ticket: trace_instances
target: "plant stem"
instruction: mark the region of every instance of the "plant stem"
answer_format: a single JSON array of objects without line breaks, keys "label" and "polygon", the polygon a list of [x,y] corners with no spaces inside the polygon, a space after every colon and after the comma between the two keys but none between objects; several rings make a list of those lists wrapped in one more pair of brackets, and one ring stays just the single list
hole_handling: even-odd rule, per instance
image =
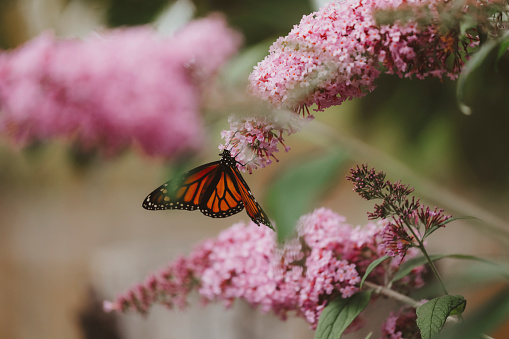
[{"label": "plant stem", "polygon": [[[430,257],[429,256],[425,248],[423,241],[420,239],[419,234],[414,228],[407,223],[405,221],[405,225],[407,229],[411,232],[414,238],[418,243],[418,247],[421,251],[425,257],[433,272],[436,277],[440,283],[442,289],[446,296],[447,294],[448,296],[447,288],[446,290],[445,284],[434,264]],[[391,205],[397,212],[397,207],[391,204]]]},{"label": "plant stem", "polygon": [[421,240],[417,238],[416,240],[418,241],[419,245],[420,246],[418,246],[428,262],[432,270],[436,277],[439,281],[445,295],[448,295],[447,288],[446,290],[445,284],[434,264],[430,257],[429,256],[422,241]]},{"label": "plant stem", "polygon": [[420,304],[419,302],[407,296],[393,290],[387,287],[381,286],[365,280],[364,285],[375,290],[376,293],[382,294],[395,300],[396,300],[413,307],[416,308],[421,305]]},{"label": "plant stem", "polygon": [[[439,281],[445,295],[448,295],[447,288],[446,290],[445,284],[434,264],[430,257],[429,256],[425,248],[423,241],[420,239],[419,234],[413,227],[406,222],[405,221],[405,225],[407,229],[411,232],[414,239],[418,242],[418,246],[421,251],[425,257],[432,270],[436,277]],[[398,207],[391,203],[390,204],[389,204],[393,210],[395,214],[399,214],[400,210]]]}]

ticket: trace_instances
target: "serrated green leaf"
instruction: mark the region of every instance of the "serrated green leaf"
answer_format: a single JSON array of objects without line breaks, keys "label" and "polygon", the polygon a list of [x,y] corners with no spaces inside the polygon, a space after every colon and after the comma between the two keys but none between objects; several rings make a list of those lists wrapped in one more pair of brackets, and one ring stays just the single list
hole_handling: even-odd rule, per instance
[{"label": "serrated green leaf", "polygon": [[418,307],[416,311],[417,315],[417,324],[420,330],[422,339],[432,339],[441,331],[448,317],[454,310],[459,309],[465,310],[466,301],[463,296],[458,295],[454,296],[447,295],[433,299]]},{"label": "serrated green leaf", "polygon": [[[504,270],[500,265],[491,261],[478,257],[470,255],[456,254],[442,254],[438,255],[430,255],[430,258],[433,262],[445,258],[449,258],[465,260],[471,260],[480,262],[494,266],[500,270],[500,274],[504,276],[505,278],[509,278],[509,273]],[[416,257],[409,260],[400,265],[398,272],[394,276],[390,282],[394,282],[408,275],[414,268],[428,263],[426,258],[423,256],[419,257]]]},{"label": "serrated green leaf", "polygon": [[298,218],[305,213],[307,213],[320,198],[324,194],[332,187],[331,184],[341,172],[340,168],[345,162],[346,158],[346,153],[338,149],[334,149],[323,156],[313,159],[302,159],[300,165],[285,170],[272,184],[268,192],[266,201],[270,216],[274,219],[277,226],[278,240],[281,242],[293,234]]},{"label": "serrated green leaf", "polygon": [[476,309],[472,314],[465,318],[461,324],[457,324],[452,327],[444,329],[437,338],[444,339],[452,338],[471,339],[479,339],[483,333],[486,333],[499,326],[507,320],[509,316],[509,287],[506,287],[487,302]]},{"label": "serrated green leaf", "polygon": [[460,304],[451,311],[449,315],[456,315],[461,314],[465,311],[466,305],[466,299],[465,302]]},{"label": "serrated green leaf", "polygon": [[367,268],[365,273],[360,283],[360,287],[358,288],[362,288],[364,282],[368,275],[380,264],[391,256],[386,255],[382,257],[370,263],[370,264]]},{"label": "serrated green leaf", "polygon": [[315,339],[339,339],[345,330],[368,305],[371,295],[371,291],[365,291],[357,293],[348,299],[338,298],[329,303],[324,309],[321,314],[319,320],[315,334]]}]

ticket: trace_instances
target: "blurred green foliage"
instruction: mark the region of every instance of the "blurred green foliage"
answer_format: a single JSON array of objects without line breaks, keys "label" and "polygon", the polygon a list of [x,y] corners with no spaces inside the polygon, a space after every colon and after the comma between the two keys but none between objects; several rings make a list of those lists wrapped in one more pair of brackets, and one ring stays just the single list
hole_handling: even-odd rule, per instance
[{"label": "blurred green foliage", "polygon": [[[19,21],[20,18],[14,17],[13,13],[13,9],[16,8],[17,4],[16,0],[0,0],[0,49],[7,49],[12,47],[12,42],[14,33],[9,21]],[[17,28],[18,33],[24,34],[25,28],[21,26]]]},{"label": "blurred green foliage", "polygon": [[136,25],[145,24],[151,22],[164,7],[168,4],[168,0],[110,0],[110,4],[107,13],[107,21],[112,26]]},{"label": "blurred green foliage", "polygon": [[[219,12],[225,15],[232,26],[242,32],[245,38],[245,44],[250,45],[260,42],[270,37],[274,38],[287,34],[294,25],[298,23],[304,14],[309,14],[312,10],[309,0],[280,0],[276,1],[268,0],[247,0],[243,1],[223,0],[197,0],[192,2],[196,7],[196,17],[204,17],[213,12]],[[164,0],[110,0],[107,16],[108,23],[112,26],[137,25],[151,22],[159,12],[175,1]]]},{"label": "blurred green foliage", "polygon": [[261,41],[269,37],[275,37],[287,35],[293,25],[298,24],[303,15],[309,14],[312,10],[309,0],[246,0],[242,1],[228,0],[196,0],[194,2],[197,8],[197,16],[204,16],[211,12],[221,12],[227,16],[228,20],[232,26],[240,30],[244,34],[246,45],[250,45]]},{"label": "blurred green foliage", "polygon": [[275,220],[278,236],[278,240],[282,242],[290,237],[294,234],[296,225],[299,217],[309,212],[319,204],[322,197],[332,189],[334,188],[338,178],[345,172],[341,170],[346,164],[347,155],[343,150],[336,148],[330,150],[325,154],[314,155],[310,157],[309,155],[300,158],[292,165],[288,164],[285,169],[279,171],[279,175],[273,181],[268,191],[266,200],[270,217]]},{"label": "blurred green foliage", "polygon": [[461,112],[456,102],[456,88],[457,82],[448,80],[440,81],[436,79],[417,80],[413,79],[401,79],[396,76],[381,76],[377,81],[377,89],[358,102],[359,109],[354,118],[354,127],[365,140],[378,143],[379,139],[387,138],[393,140],[387,143],[386,151],[406,161],[409,166],[421,173],[431,173],[445,180],[451,179],[467,186],[477,186],[492,193],[504,194],[509,186],[509,157],[505,156],[509,140],[509,104],[507,95],[509,87],[509,58],[504,55],[499,62],[497,71],[493,60],[488,60],[469,85],[465,95],[472,110],[472,114],[468,116]]}]

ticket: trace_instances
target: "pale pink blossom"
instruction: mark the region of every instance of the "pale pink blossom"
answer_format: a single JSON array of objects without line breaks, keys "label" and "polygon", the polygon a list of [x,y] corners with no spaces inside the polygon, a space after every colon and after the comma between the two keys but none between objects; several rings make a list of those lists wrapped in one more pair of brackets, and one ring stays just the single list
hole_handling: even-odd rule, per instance
[{"label": "pale pink blossom", "polygon": [[0,54],[0,132],[23,144],[55,138],[66,138],[76,142],[84,148],[96,147],[107,154],[113,154],[132,145],[151,155],[171,157],[187,150],[197,150],[203,143],[204,130],[200,110],[203,104],[203,91],[213,83],[213,77],[226,60],[238,49],[240,42],[239,34],[231,30],[221,16],[210,16],[190,23],[170,37],[162,36],[149,27],[126,28],[94,34],[83,40],[59,40],[47,32],[13,51],[6,51]]},{"label": "pale pink blossom", "polygon": [[279,161],[274,153],[279,152],[279,145],[283,146],[286,153],[290,150],[289,146],[285,145],[283,136],[293,134],[300,130],[301,126],[306,119],[302,119],[284,111],[280,111],[271,115],[261,115],[256,117],[246,118],[241,118],[234,115],[229,117],[230,129],[222,131],[221,136],[225,140],[224,144],[219,145],[219,149],[230,149],[233,155],[239,163],[239,169],[244,170],[248,170],[251,174],[253,169],[260,167],[263,168],[272,163],[273,160]]},{"label": "pale pink blossom", "polygon": [[[470,43],[463,44],[455,32],[439,33],[437,27],[430,24],[423,27],[417,25],[416,21],[403,22],[397,21],[390,25],[378,25],[374,16],[377,10],[396,9],[399,5],[429,7],[438,17],[437,5],[446,2],[435,0],[420,1],[382,0],[342,0],[329,2],[318,11],[303,17],[299,24],[294,26],[288,35],[280,38],[271,46],[268,56],[256,66],[250,76],[250,88],[252,93],[276,106],[299,111],[316,103],[316,110],[322,110],[333,105],[338,105],[347,100],[364,96],[375,88],[375,82],[382,70],[399,76],[423,78],[429,76],[441,78],[446,75],[452,78],[456,78],[464,61],[458,50],[477,44],[471,36]],[[451,67],[446,61],[450,54],[454,60]],[[439,19],[434,17],[435,22]]]},{"label": "pale pink blossom", "polygon": [[[297,228],[297,237],[280,246],[271,230],[258,227],[253,223],[239,223],[224,231],[217,238],[208,240],[196,247],[189,257],[179,259],[160,272],[151,276],[143,283],[132,288],[111,303],[106,304],[107,310],[117,310],[126,311],[130,309],[145,313],[153,303],[160,303],[169,307],[185,307],[187,295],[196,289],[205,302],[218,301],[230,306],[235,299],[241,299],[264,312],[271,311],[283,320],[290,313],[302,317],[315,329],[322,311],[329,301],[337,297],[348,298],[358,291],[359,282],[368,265],[382,255],[377,250],[382,224],[369,223],[365,228],[350,226],[343,217],[323,207],[301,218]],[[382,284],[386,273],[386,266],[380,265],[370,276],[370,281]],[[413,286],[423,273],[421,268],[406,278],[405,287]],[[397,271],[397,265],[391,265],[391,272]]]}]

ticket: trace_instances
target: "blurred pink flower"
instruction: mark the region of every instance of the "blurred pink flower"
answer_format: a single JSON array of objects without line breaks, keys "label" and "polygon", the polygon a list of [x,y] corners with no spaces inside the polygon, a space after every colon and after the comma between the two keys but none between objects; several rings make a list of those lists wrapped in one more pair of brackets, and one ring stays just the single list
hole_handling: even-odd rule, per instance
[{"label": "blurred pink flower", "polygon": [[149,27],[126,28],[93,35],[84,40],[56,40],[51,34],[44,34],[13,51],[0,54],[0,130],[16,141],[24,143],[61,137],[75,139],[84,147],[98,147],[106,153],[114,153],[133,144],[139,147],[147,154],[171,157],[186,150],[195,150],[202,144],[204,133],[200,110],[202,103],[202,93],[220,67],[238,48],[241,40],[239,34],[231,30],[221,16],[213,16],[191,22],[171,37],[162,36]]},{"label": "blurred pink flower", "polygon": [[[377,250],[378,237],[383,225],[371,223],[362,228],[347,224],[345,218],[325,208],[321,208],[301,218],[297,230],[298,236],[283,246],[278,245],[273,232],[269,229],[257,227],[253,222],[248,225],[239,223],[224,231],[215,239],[208,240],[196,247],[188,258],[181,258],[160,272],[151,276],[143,283],[132,288],[114,301],[105,303],[105,309],[126,311],[130,309],[145,313],[153,303],[160,303],[169,307],[178,306],[183,307],[188,294],[195,288],[205,302],[221,301],[228,306],[239,297],[264,312],[272,311],[283,320],[289,312],[304,318],[315,329],[320,314],[329,301],[339,296],[346,298],[357,292],[361,277],[370,263],[382,255]],[[381,284],[384,280],[385,266],[379,265],[369,280]],[[419,280],[422,270],[416,270],[413,275],[407,277],[406,286],[415,286],[415,282]],[[391,265],[391,271],[397,271],[397,265]]]},{"label": "blurred pink flower", "polygon": [[[315,103],[319,111],[347,100],[364,96],[375,88],[375,80],[380,74],[382,69],[400,76],[422,78],[430,76],[441,78],[445,75],[456,78],[464,62],[459,49],[475,45],[474,39],[467,34],[471,41],[466,43],[460,42],[457,32],[439,33],[437,27],[430,24],[421,27],[415,22],[420,18],[404,23],[397,21],[390,25],[377,25],[374,16],[376,10],[396,8],[401,5],[410,6],[415,5],[425,9],[424,13],[431,13],[433,22],[437,22],[438,12],[436,7],[447,3],[439,0],[415,1],[387,0],[344,0],[329,2],[318,11],[303,17],[300,23],[294,26],[288,36],[279,38],[271,47],[268,56],[256,66],[250,76],[250,88],[252,93],[276,106],[294,110],[305,110]],[[445,61],[453,54],[453,62],[449,64]]]},{"label": "blurred pink flower", "polygon": [[420,339],[421,337],[419,329],[417,326],[416,321],[417,317],[415,309],[406,307],[402,307],[399,311],[395,312],[391,312],[385,323],[382,326],[381,330],[382,334],[380,339]]}]

